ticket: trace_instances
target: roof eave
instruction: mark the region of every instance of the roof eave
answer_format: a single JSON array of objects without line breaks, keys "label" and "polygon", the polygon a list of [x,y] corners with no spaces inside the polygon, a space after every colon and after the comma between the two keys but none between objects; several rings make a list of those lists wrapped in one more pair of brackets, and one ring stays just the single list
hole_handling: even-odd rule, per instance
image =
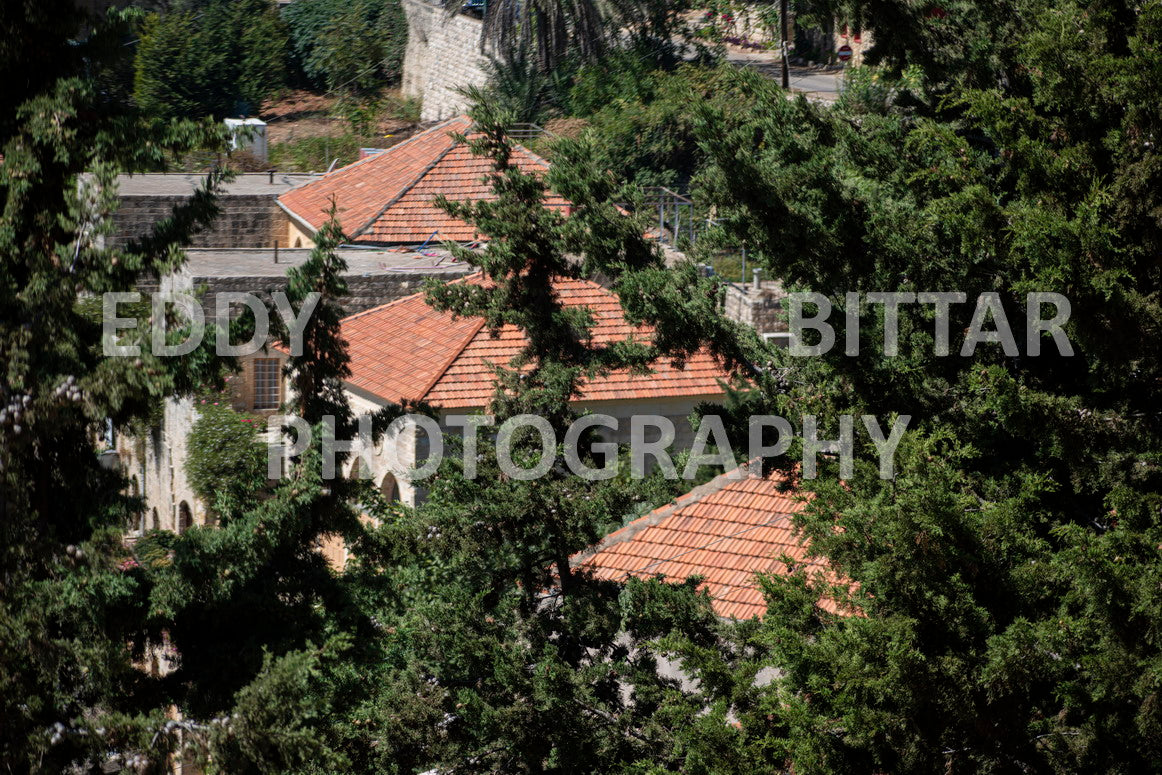
[{"label": "roof eave", "polygon": [[294,222],[300,226],[304,227],[312,238],[316,233],[318,228],[284,204],[278,197],[275,201],[279,208],[285,212]]}]

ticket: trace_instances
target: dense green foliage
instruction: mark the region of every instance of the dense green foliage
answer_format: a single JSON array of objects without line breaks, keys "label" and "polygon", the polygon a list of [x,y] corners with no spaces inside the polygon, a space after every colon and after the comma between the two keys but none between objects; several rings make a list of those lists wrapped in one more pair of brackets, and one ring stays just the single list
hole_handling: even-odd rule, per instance
[{"label": "dense green foliage", "polygon": [[[127,482],[99,465],[91,441],[109,417],[119,426],[147,414],[160,396],[185,392],[218,376],[220,365],[204,347],[184,357],[104,357],[101,328],[78,303],[78,294],[131,289],[140,272],[166,273],[184,258],[175,245],[215,215],[216,176],[142,240],[122,250],[101,245],[110,228],[107,216],[116,203],[115,172],[154,168],[170,153],[222,145],[215,128],[184,121],[160,124],[126,109],[73,70],[82,63],[95,80],[103,68],[104,39],[121,39],[127,27],[115,24],[72,46],[73,53],[37,76],[48,84],[13,111],[0,134],[4,160],[0,168],[0,388],[6,405],[20,410],[6,412],[0,456],[0,712],[0,760],[13,771],[61,772],[73,762],[114,760],[120,751],[143,750],[163,727],[165,704],[130,661],[135,652],[125,646],[159,634],[148,618],[142,582],[122,564],[128,555],[119,538],[141,505],[123,494]],[[8,46],[27,45],[36,57],[43,38],[13,25]],[[60,35],[76,33],[83,18],[62,5]],[[153,745],[161,755],[173,744],[173,735],[163,732]],[[128,340],[147,342],[152,326],[144,321]]]},{"label": "dense green foliage", "polygon": [[[857,434],[855,471],[841,481],[833,461],[799,486],[815,495],[797,521],[819,554],[856,585],[835,587],[803,570],[762,581],[770,606],[763,622],[721,623],[692,583],[598,582],[571,566],[571,558],[619,522],[676,493],[661,479],[585,481],[557,467],[533,482],[503,474],[492,445],[482,443],[470,477],[456,436],[419,509],[387,503],[363,481],[321,477],[324,417],[348,440],[356,428],[342,385],[349,361],[338,331],[344,269],[334,217],[287,285],[294,310],[322,295],[289,371],[290,405],[314,427],[313,443],[273,485],[261,470],[214,506],[222,526],[122,541],[139,506],[119,473],[101,468],[91,442],[108,417],[122,428],[149,421],[160,399],[216,384],[227,364],[203,349],[179,358],[105,356],[87,294],[132,289],[141,274],[163,274],[182,264],[181,241],[213,217],[216,179],[146,238],[124,250],[104,247],[116,171],[153,168],[175,153],[222,145],[212,126],[145,118],[102,89],[104,42],[123,38],[125,24],[69,47],[55,18],[33,14],[0,52],[11,68],[24,44],[73,53],[13,82],[23,91],[0,130],[0,391],[0,762],[12,771],[162,771],[178,747],[213,772],[679,772],[710,773],[1151,772],[1161,767],[1162,429],[1159,425],[1162,162],[1159,158],[1162,8],[1020,0],[1005,7],[963,3],[931,15],[897,0],[874,0],[862,12],[881,35],[881,67],[858,77],[834,109],[791,100],[754,74],[692,68],[668,74],[622,62],[580,71],[573,95],[593,127],[556,147],[547,182],[512,168],[504,128],[514,117],[483,100],[473,149],[492,161],[493,200],[441,205],[491,238],[480,252],[452,248],[491,281],[430,287],[430,304],[525,331],[529,346],[497,374],[494,415],[541,414],[561,436],[580,380],[611,368],[642,367],[708,346],[747,380],[731,393],[732,429],[748,413],[820,416],[822,437],[835,438],[838,413],[912,416],[891,480],[880,479],[866,437]],[[718,219],[721,239],[745,245],[772,277],[829,295],[840,344],[827,355],[797,359],[722,318],[717,284],[686,263],[667,268],[643,234],[648,223],[612,207],[635,197],[618,179],[655,165],[690,179]],[[952,304],[952,356],[937,355],[931,305],[902,307],[899,355],[885,355],[880,306],[862,305],[859,357],[842,354],[847,291],[999,293],[1022,351],[981,343],[970,358],[956,355],[973,305]],[[555,297],[553,277],[598,277],[618,292],[628,321],[656,324],[653,340],[607,346],[589,341],[590,316]],[[1062,292],[1072,303],[1070,358],[1046,334],[1039,358],[1025,353],[1025,293]],[[328,567],[316,546],[339,535],[353,553],[344,573]],[[153,323],[139,310],[120,343],[147,343]],[[547,185],[574,203],[569,219],[540,206]],[[540,444],[532,434],[512,440],[516,461],[531,466]],[[662,659],[678,659],[688,683],[660,674]],[[835,616],[816,605],[824,594],[855,615]],[[247,430],[229,426],[248,466]],[[377,432],[404,408],[390,406],[374,419]],[[141,669],[157,656],[171,656],[167,672]]]},{"label": "dense green foliage", "polygon": [[265,445],[259,443],[258,436],[265,424],[262,418],[237,412],[230,406],[227,395],[212,394],[194,401],[198,416],[187,440],[186,474],[194,493],[205,501],[214,516],[233,513],[256,495],[256,484],[263,481],[267,465]]},{"label": "dense green foliage", "polygon": [[213,116],[218,117],[254,115],[262,100],[286,85],[286,51],[289,44],[286,29],[272,5],[264,0],[207,0],[198,3],[191,0],[162,13],[151,14],[146,18],[137,50],[134,96],[141,109],[148,114],[164,118]]},{"label": "dense green foliage", "polygon": [[407,34],[406,20],[399,2],[315,0],[299,0],[278,11],[270,0],[183,0],[167,4],[143,17],[136,53],[133,96],[145,112],[161,117],[235,116],[256,114],[262,102],[290,84],[345,95],[365,94],[399,80]]},{"label": "dense green foliage", "polygon": [[[1159,202],[1162,165],[1152,139],[1162,127],[1156,66],[1162,19],[1159,7],[1033,2],[1005,6],[957,5],[941,15],[919,16],[903,2],[868,5],[886,69],[833,112],[765,96],[752,114],[731,116],[708,103],[698,107],[699,137],[713,161],[705,187],[727,232],[750,245],[774,277],[828,294],[841,332],[846,291],[954,291],[1000,294],[1019,344],[1019,355],[987,343],[971,357],[936,356],[931,305],[903,308],[899,357],[885,357],[879,305],[862,306],[859,358],[843,356],[843,343],[825,357],[779,360],[786,387],[758,403],[783,415],[910,414],[913,418],[894,481],[877,478],[869,449],[842,487],[829,475],[809,484],[817,496],[801,523],[816,548],[859,584],[849,598],[865,615],[838,619],[810,610],[810,580],[773,581],[762,637],[770,662],[786,670],[765,710],[743,720],[743,727],[783,740],[797,772],[1123,772],[1156,770],[1162,762],[1162,718],[1158,714],[1162,480],[1159,414]],[[1024,295],[1035,290],[1064,293],[1073,305],[1067,331],[1077,354],[1063,358],[1046,335],[1040,358],[1025,352]],[[952,305],[952,344],[957,350],[974,304]],[[924,82],[891,83],[906,63],[918,63]]]},{"label": "dense green foliage", "polygon": [[733,115],[744,115],[757,107],[760,95],[781,94],[775,84],[766,80],[756,81],[742,88],[733,76],[734,68],[726,64],[715,67],[687,65],[672,71],[650,69],[649,62],[630,53],[580,70],[570,93],[569,104],[573,113],[586,119],[591,133],[599,139],[609,163],[619,177],[643,185],[663,185],[686,192],[706,158],[695,132],[695,117],[691,110],[691,104],[706,101]]},{"label": "dense green foliage", "polygon": [[[447,459],[431,483],[426,503],[414,512],[380,511],[384,526],[358,555],[356,575],[378,570],[402,582],[378,600],[392,647],[381,690],[363,712],[376,755],[370,767],[462,769],[470,771],[623,771],[637,767],[678,766],[690,755],[679,731],[701,711],[701,702],[658,672],[658,642],[672,632],[712,648],[717,628],[707,600],[688,585],[669,588],[655,582],[633,582],[627,587],[594,579],[572,567],[572,557],[642,505],[673,497],[675,483],[622,477],[591,482],[556,467],[532,481],[502,473],[494,444],[481,441],[471,476],[459,454]],[[611,205],[610,179],[587,161],[589,149],[578,147],[551,182],[568,193],[576,208],[568,221],[543,205],[546,183],[509,165],[510,145],[503,132],[512,118],[484,104],[473,115],[482,134],[470,141],[475,152],[490,157],[496,200],[441,204],[448,212],[471,221],[492,239],[478,252],[450,246],[460,258],[479,268],[490,283],[431,285],[427,297],[436,308],[483,317],[492,330],[515,324],[529,337],[523,352],[498,372],[497,391],[488,408],[498,423],[527,412],[545,418],[560,440],[575,414],[569,405],[583,378],[626,366],[644,367],[669,350],[643,343],[595,344],[588,339],[589,313],[562,305],[552,281],[606,272],[624,283],[668,278],[656,247],[641,238],[641,223],[621,216]],[[537,433],[513,437],[513,458],[525,469],[539,458]],[[571,254],[586,256],[583,266],[568,260]],[[458,453],[463,446],[450,434],[447,440]]]},{"label": "dense green foliage", "polygon": [[[686,0],[637,0],[626,2],[596,3],[592,2],[528,4],[506,0],[489,3],[483,19],[484,50],[490,52],[486,98],[523,122],[540,121],[551,115],[575,114],[569,90],[579,68],[618,73],[619,80],[635,69],[641,75],[655,69],[668,70],[689,59],[708,60],[710,52],[688,22],[692,5]],[[592,106],[592,97],[582,99]]]},{"label": "dense green foliage", "polygon": [[401,4],[396,0],[298,0],[285,8],[282,13],[289,28],[294,55],[303,72],[315,88],[346,93],[355,93],[372,90],[384,84],[398,82],[401,72],[403,54],[407,39],[407,26]]}]

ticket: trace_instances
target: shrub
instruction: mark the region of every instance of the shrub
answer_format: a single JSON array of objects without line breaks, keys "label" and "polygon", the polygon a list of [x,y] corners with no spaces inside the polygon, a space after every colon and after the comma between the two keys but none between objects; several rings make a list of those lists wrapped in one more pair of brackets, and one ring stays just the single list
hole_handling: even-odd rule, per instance
[{"label": "shrub", "polygon": [[328,170],[334,160],[337,168],[358,160],[360,147],[368,146],[377,139],[364,137],[350,133],[334,136],[320,136],[303,138],[276,144],[270,147],[270,164],[281,171],[298,172],[319,172]]},{"label": "shrub", "polygon": [[236,412],[223,400],[216,397],[205,397],[197,403],[198,417],[188,438],[188,448],[185,469],[192,488],[213,514],[234,513],[264,489],[266,482],[266,449],[257,439],[263,424],[261,418]]}]

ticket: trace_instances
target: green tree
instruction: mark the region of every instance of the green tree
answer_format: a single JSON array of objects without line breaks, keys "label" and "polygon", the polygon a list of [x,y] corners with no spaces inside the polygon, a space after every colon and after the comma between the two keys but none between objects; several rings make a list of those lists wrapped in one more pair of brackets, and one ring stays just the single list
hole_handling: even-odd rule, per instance
[{"label": "green tree", "polygon": [[[0,672],[0,760],[15,771],[63,772],[75,765],[124,761],[123,757],[150,750],[162,758],[175,740],[163,727],[165,704],[144,672],[133,667],[134,652],[126,648],[147,630],[143,583],[130,566],[120,535],[141,504],[126,496],[123,477],[100,466],[92,442],[109,417],[118,427],[146,414],[161,396],[186,392],[218,377],[222,365],[204,348],[184,357],[116,356],[103,354],[101,323],[77,297],[132,289],[141,274],[165,274],[183,261],[180,244],[217,214],[213,197],[221,177],[213,173],[194,196],[137,243],[121,250],[102,246],[111,228],[108,216],[116,204],[116,172],[157,168],[169,154],[222,145],[218,129],[188,121],[157,123],[113,102],[90,80],[102,76],[107,37],[120,38],[129,30],[116,15],[112,25],[97,27],[74,41],[75,56],[50,71],[54,76],[31,88],[0,130],[4,161],[0,168],[0,342],[0,385],[4,406],[0,452]],[[18,22],[9,28],[9,51],[26,45],[34,62],[44,36]],[[22,83],[23,61],[15,54],[6,61],[5,76]],[[144,319],[125,344],[148,342],[151,327]],[[61,36],[77,33],[62,26]]]},{"label": "green tree", "polygon": [[[157,357],[150,352],[151,329],[163,323],[133,304],[119,311],[138,319],[111,342],[102,338],[101,293],[133,290],[141,276],[164,276],[182,265],[181,243],[215,216],[218,174],[142,239],[126,248],[108,248],[100,238],[110,232],[118,172],[157,168],[172,154],[223,147],[225,136],[214,124],[156,120],[115,102],[88,79],[100,79],[101,61],[89,56],[83,77],[67,78],[19,106],[13,128],[2,137],[4,162],[0,169],[4,211],[0,233],[0,327],[3,404],[0,455],[0,705],[0,760],[12,771],[54,772],[101,769],[165,772],[172,753],[233,773],[345,768],[344,754],[329,747],[319,729],[328,728],[328,709],[318,690],[321,672],[349,648],[347,633],[369,629],[316,549],[320,536],[361,530],[350,502],[356,485],[322,478],[318,441],[274,487],[257,466],[248,493],[214,502],[222,527],[150,534],[130,547],[123,531],[140,507],[120,472],[102,467],[92,441],[110,418],[121,429],[148,423],[160,401],[217,385],[231,364],[204,346],[183,357]],[[307,413],[332,409],[342,347],[333,335],[342,266],[324,238],[316,256],[290,278],[289,302],[300,311],[309,291],[321,291],[320,317],[308,331],[310,350],[294,361],[295,379],[316,391],[299,399]],[[147,670],[164,649],[177,667],[166,675]],[[176,315],[164,316],[170,343],[186,338]],[[111,354],[108,344],[142,346],[139,355]]]},{"label": "green tree", "polygon": [[267,450],[258,440],[261,418],[242,414],[233,410],[225,396],[211,394],[209,398],[201,398],[195,404],[198,415],[187,440],[186,474],[194,493],[205,501],[214,517],[234,513],[261,491],[255,486],[266,478]]},{"label": "green tree", "polygon": [[[377,602],[385,631],[378,692],[358,709],[374,767],[453,769],[472,772],[641,771],[680,769],[692,755],[682,735],[704,709],[703,697],[658,674],[659,657],[670,634],[715,651],[719,625],[695,584],[668,586],[654,581],[600,582],[572,567],[572,557],[643,507],[670,499],[682,485],[660,479],[589,481],[558,466],[531,480],[504,472],[491,442],[479,444],[474,477],[464,469],[461,439],[449,433],[445,442],[453,449],[431,482],[424,505],[414,511],[394,507],[374,511],[383,522],[357,554],[357,575],[380,569],[390,590]],[[612,204],[618,191],[611,176],[592,163],[593,146],[582,143],[568,151],[551,181],[575,205],[568,220],[543,205],[547,182],[510,165],[509,115],[484,101],[476,106],[470,148],[493,162],[488,179],[497,199],[462,203],[438,200],[450,214],[473,222],[490,239],[480,251],[448,247],[483,273],[481,282],[434,285],[428,289],[429,304],[456,314],[482,317],[491,331],[514,325],[529,339],[526,348],[497,372],[497,388],[489,408],[498,423],[527,412],[547,420],[559,440],[576,413],[569,407],[582,381],[616,368],[646,368],[663,354],[680,357],[682,343],[660,334],[653,342],[593,343],[589,310],[562,305],[555,288],[560,280],[604,273],[617,287],[635,290],[652,281],[654,290],[677,296],[656,246],[642,238],[643,223],[625,216]],[[525,469],[540,457],[537,433],[515,435],[512,458]],[[687,276],[697,290],[707,280]],[[713,718],[724,721],[725,706]]]},{"label": "green tree", "polygon": [[407,24],[401,4],[396,0],[381,2],[374,0],[297,0],[282,12],[288,26],[296,59],[303,72],[315,88],[350,94],[372,91],[380,86],[397,82],[401,74],[403,54],[407,39]]},{"label": "green tree", "polygon": [[[874,451],[860,442],[854,474],[840,483],[833,468],[805,486],[816,496],[798,522],[814,546],[859,586],[835,591],[801,574],[767,583],[771,606],[760,635],[767,661],[785,671],[762,704],[740,720],[745,730],[786,748],[797,772],[1122,772],[1154,770],[1160,765],[1158,545],[1162,545],[1159,404],[1158,203],[1161,162],[1151,139],[1162,119],[1154,64],[1162,22],[1159,8],[1020,2],[1013,6],[962,3],[925,14],[891,0],[866,6],[886,79],[915,62],[925,85],[894,83],[901,99],[850,100],[835,112],[767,96],[751,115],[730,115],[709,103],[699,106],[700,139],[714,161],[703,188],[726,231],[747,244],[773,277],[829,296],[839,332],[846,311],[860,316],[860,357],[844,357],[843,341],[825,357],[770,357],[785,380],[758,402],[777,414],[831,418],[820,436],[835,439],[840,413],[912,416],[893,481],[877,478]],[[951,306],[952,356],[937,356],[931,305],[903,309],[897,357],[884,356],[882,304],[850,310],[844,293],[852,291],[998,293],[1009,315],[1020,353],[983,343],[970,358],[957,356],[974,304]],[[1066,331],[1076,354],[1064,358],[1046,334],[1039,358],[1028,355],[1025,340],[1026,293],[1064,293],[1073,307]],[[810,604],[826,592],[859,609],[861,616],[831,617]]]},{"label": "green tree", "polygon": [[286,28],[272,5],[265,0],[243,0],[239,2],[210,0],[204,3],[180,6],[166,12],[152,14],[145,20],[137,50],[134,98],[144,112],[160,117],[221,117],[255,113],[262,100],[276,92],[286,84],[285,61],[289,44]]},{"label": "green tree", "polygon": [[[304,771],[314,767],[344,771],[350,753],[328,743],[341,736],[327,732],[342,723],[331,718],[323,678],[331,662],[343,663],[355,637],[370,627],[359,608],[351,604],[353,593],[346,578],[333,572],[318,549],[321,540],[337,536],[357,546],[364,530],[354,505],[366,485],[343,475],[347,453],[334,456],[335,475],[328,475],[323,461],[328,425],[338,439],[351,439],[357,430],[341,384],[347,373],[345,346],[338,335],[346,265],[334,250],[344,240],[333,211],[306,263],[288,271],[287,302],[296,317],[308,315],[299,350],[291,353],[286,371],[292,390],[286,409],[307,422],[312,432],[309,448],[287,464],[285,474],[272,483],[267,481],[266,456],[249,481],[250,498],[216,499],[220,526],[210,530],[193,529],[175,544],[171,562],[145,569],[151,584],[150,609],[166,626],[168,641],[180,656],[179,667],[165,680],[176,688],[171,701],[186,717],[200,725],[192,753],[228,772]],[[287,350],[294,345],[285,328],[271,331]],[[226,726],[205,722],[222,717],[238,720]],[[237,481],[240,492],[247,492],[246,482]]]}]

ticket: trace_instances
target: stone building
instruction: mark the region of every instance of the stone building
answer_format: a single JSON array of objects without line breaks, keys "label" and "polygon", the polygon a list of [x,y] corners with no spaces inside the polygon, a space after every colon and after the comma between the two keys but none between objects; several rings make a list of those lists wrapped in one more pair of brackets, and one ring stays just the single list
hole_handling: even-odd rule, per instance
[{"label": "stone building", "polygon": [[[345,318],[341,334],[348,343],[351,375],[345,384],[354,413],[372,415],[384,407],[405,401],[426,403],[436,409],[441,433],[462,434],[462,423],[450,422],[451,416],[484,414],[495,392],[493,366],[506,367],[528,340],[515,327],[505,326],[493,336],[482,318],[453,316],[430,307],[421,293]],[[694,435],[688,418],[698,404],[722,402],[729,375],[707,351],[696,354],[679,367],[667,361],[655,364],[652,374],[638,375],[620,370],[585,382],[571,405],[578,411],[609,415],[617,421],[617,431],[602,429],[603,440],[626,444],[630,437],[630,418],[638,414],[666,417],[676,428],[671,453],[689,448]],[[381,439],[371,454],[370,470],[364,472],[385,497],[415,506],[424,499],[423,483],[411,481],[410,474],[425,461],[429,452],[427,431],[410,424]],[[625,322],[617,296],[593,281],[558,279],[555,290],[564,306],[586,306],[594,318],[593,341],[607,344],[628,338],[649,339],[651,328],[632,327]],[[335,567],[342,568],[348,556],[342,542],[335,538],[322,548]],[[347,463],[345,475],[352,476],[360,459],[354,455]],[[479,276],[471,276],[464,281],[477,282]]]},{"label": "stone building", "polygon": [[[140,529],[162,529],[180,532],[190,526],[207,524],[206,508],[193,491],[186,476],[187,440],[199,413],[193,398],[167,399],[156,424],[143,439],[124,435],[117,439],[117,450],[132,490],[145,497],[146,507]],[[216,319],[217,293],[239,291],[255,293],[261,298],[286,287],[286,270],[305,261],[310,251],[267,249],[188,250],[188,260],[181,270],[141,290],[201,294],[202,310],[207,323]],[[344,249],[338,252],[349,265],[345,277],[351,294],[345,299],[345,310],[353,314],[416,293],[430,277],[442,280],[464,276],[468,268],[452,260],[445,251],[427,251],[423,254],[407,251]],[[230,379],[230,399],[234,408],[261,416],[275,414],[285,397],[279,353],[270,350],[240,359],[241,371]]]},{"label": "stone building", "polygon": [[752,327],[765,338],[779,345],[785,346],[790,342],[785,312],[782,302],[786,295],[781,283],[774,281],[761,281],[761,270],[755,270],[754,279],[749,283],[727,283],[723,310],[725,315],[729,318]]},{"label": "stone building", "polygon": [[[480,317],[459,317],[432,309],[421,293],[344,319],[341,335],[349,344],[351,376],[346,382],[350,400],[358,412],[372,413],[392,403],[424,401],[438,410],[445,432],[455,432],[445,421],[448,416],[484,413],[495,391],[493,366],[506,367],[527,342],[522,332],[508,325],[493,335]],[[729,375],[708,352],[699,352],[680,367],[666,361],[656,364],[652,374],[636,375],[620,370],[585,382],[572,404],[578,410],[609,415],[619,420],[619,428],[605,440],[624,443],[629,441],[629,418],[634,415],[658,415],[669,419],[676,427],[675,450],[688,447],[694,437],[688,418],[697,404],[722,400]],[[634,337],[647,340],[651,333],[649,327],[632,327],[625,322],[617,295],[592,281],[559,279],[554,287],[563,305],[588,308],[594,319],[593,342],[606,344]],[[407,478],[408,471],[422,462],[422,430],[403,438],[391,440],[377,449],[372,475],[385,492],[394,491],[401,501],[413,505],[423,498],[421,490]],[[465,281],[476,282],[480,276],[471,276]]]},{"label": "stone building", "polygon": [[[427,278],[456,279],[468,271],[439,246],[445,240],[471,244],[480,237],[470,225],[449,216],[432,203],[437,193],[462,202],[490,198],[493,192],[481,179],[492,166],[450,135],[471,131],[471,120],[459,115],[382,152],[286,190],[271,201],[283,217],[278,243],[292,248],[240,247],[190,250],[183,269],[142,290],[201,292],[204,318],[213,320],[219,292],[249,291],[263,297],[285,286],[287,268],[304,261],[333,200],[349,244],[339,250],[349,266],[346,311],[352,314],[343,327],[352,357],[351,400],[357,411],[366,411],[403,398],[425,400],[452,411],[480,411],[491,394],[491,372],[480,364],[479,348],[489,349],[481,321],[452,321],[427,307],[418,291]],[[185,476],[186,440],[198,415],[197,407],[188,400],[167,401],[160,426],[145,439],[123,439],[121,449],[123,463],[139,477],[138,486],[148,502],[146,526],[177,530],[206,521],[206,510],[192,491]],[[688,434],[687,416],[697,402],[721,396],[720,371],[703,360],[689,364],[683,376],[661,369],[656,381],[636,379],[620,392],[591,393],[586,400],[617,417],[636,410],[671,417]],[[231,401],[236,408],[263,415],[273,414],[287,396],[281,376],[282,356],[273,350],[242,359],[241,371],[232,381]],[[376,482],[408,504],[417,502],[416,488],[387,470],[407,471],[421,455],[413,435],[391,440],[376,472]],[[620,307],[609,292],[590,282],[581,296],[620,316]],[[548,162],[518,146],[512,161],[526,171],[545,173]],[[568,212],[569,202],[550,193],[545,204]],[[436,380],[426,386],[413,383],[420,372]],[[471,383],[472,399],[456,396]],[[503,363],[516,351],[493,353]],[[474,362],[478,370],[470,374],[459,369]]]},{"label": "stone building", "polygon": [[[452,409],[482,409],[490,392],[491,372],[475,374],[476,404],[449,403],[432,388],[449,389],[458,378],[453,368],[439,386],[394,393],[401,376],[392,376],[377,389],[359,381],[366,370],[414,376],[420,369],[462,358],[482,323],[442,321],[438,326],[441,340],[425,328],[429,315],[436,315],[417,293],[427,278],[446,280],[462,277],[468,270],[441,247],[444,240],[471,244],[479,236],[471,226],[444,213],[431,201],[440,193],[460,201],[487,199],[494,194],[481,178],[490,170],[489,160],[473,156],[465,144],[454,141],[451,132],[469,132],[473,122],[462,115],[413,136],[393,148],[286,190],[270,201],[282,216],[279,244],[293,247],[234,247],[188,251],[186,266],[144,290],[201,294],[202,312],[208,322],[216,316],[217,293],[246,291],[267,299],[273,291],[285,287],[287,269],[306,260],[316,231],[325,221],[332,201],[338,203],[338,217],[349,243],[339,250],[348,265],[346,311],[352,315],[343,331],[352,355],[351,401],[359,412],[404,398],[425,400]],[[123,439],[122,462],[138,476],[138,486],[149,503],[146,526],[175,530],[206,522],[206,509],[186,482],[186,441],[199,411],[188,399],[167,402],[160,426],[145,439]],[[231,382],[231,401],[237,409],[271,415],[287,397],[281,377],[282,356],[273,350],[242,359],[242,370]],[[394,439],[376,479],[382,485],[388,466],[405,471],[417,456],[414,438]],[[661,414],[685,420],[696,401],[674,392],[653,396]],[[526,171],[546,172],[548,163],[519,146],[511,159]],[[715,379],[704,379],[694,399],[722,394]],[[405,502],[416,503],[415,489],[402,479],[394,492]],[[568,209],[570,203],[551,193],[545,206]]]}]

